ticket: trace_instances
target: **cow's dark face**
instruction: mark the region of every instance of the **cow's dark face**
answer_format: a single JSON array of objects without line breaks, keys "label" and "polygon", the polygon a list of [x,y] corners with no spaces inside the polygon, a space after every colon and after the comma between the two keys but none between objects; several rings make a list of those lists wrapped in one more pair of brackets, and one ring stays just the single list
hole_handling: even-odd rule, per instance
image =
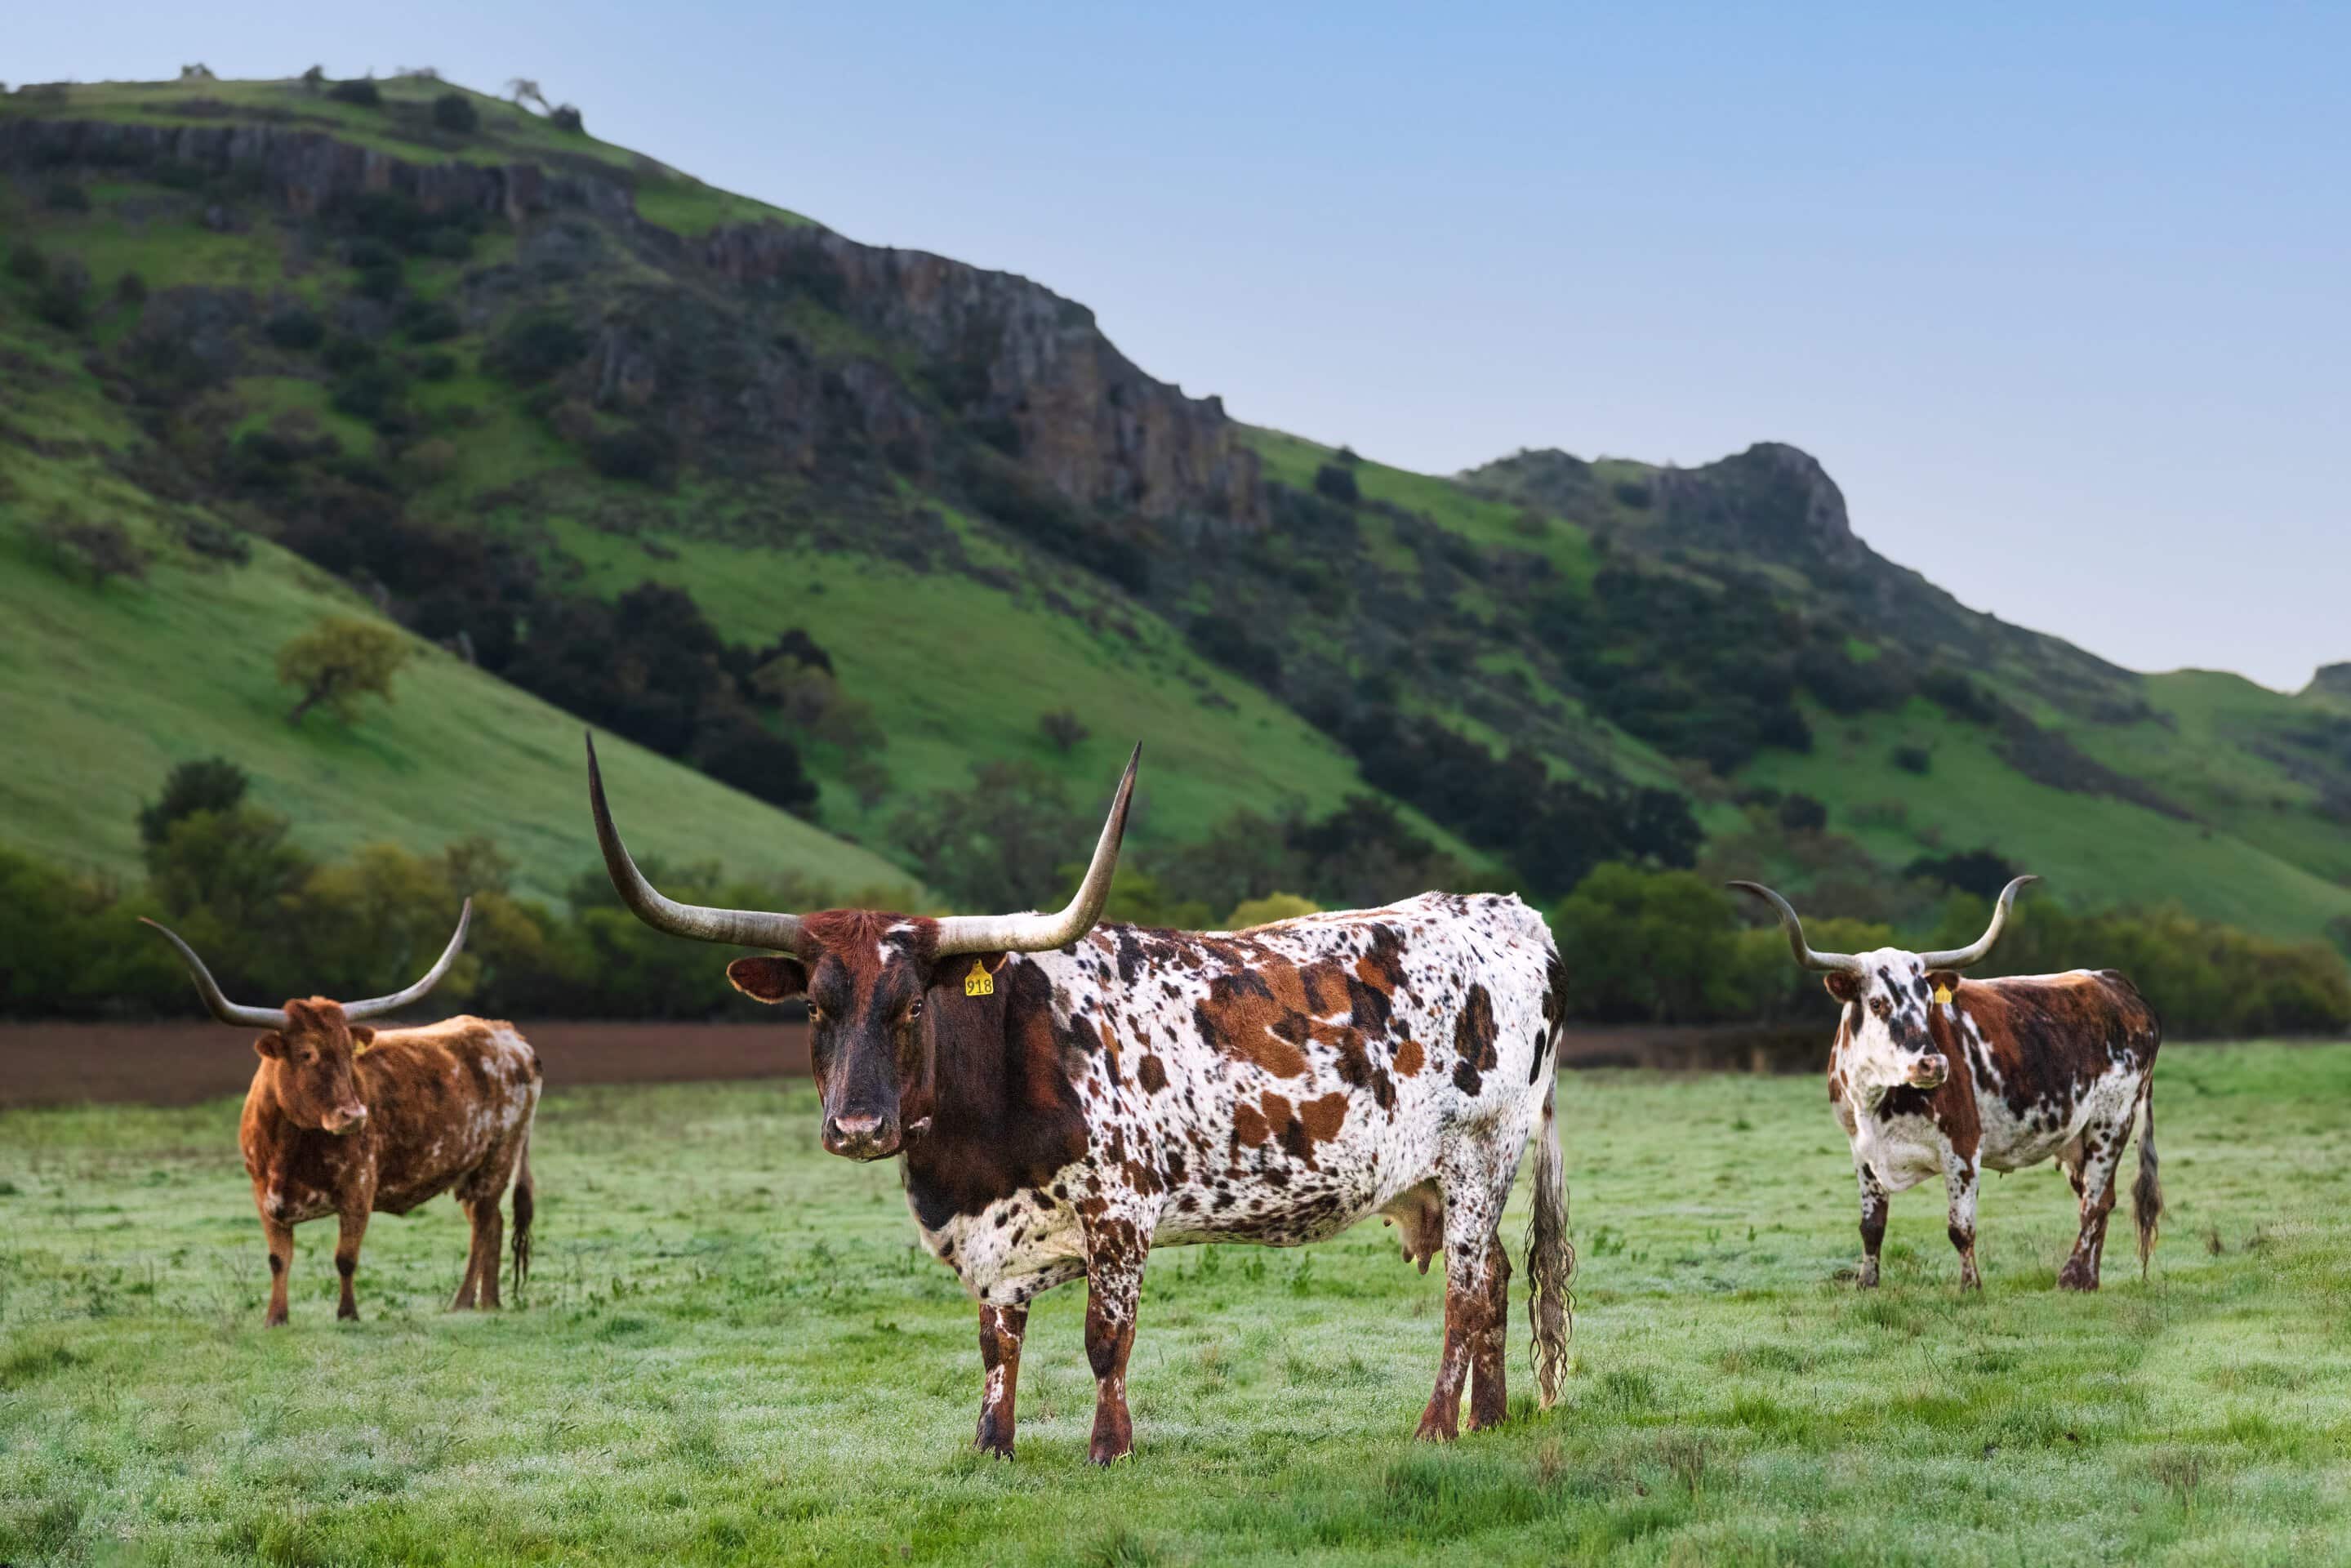
[{"label": "cow's dark face", "polygon": [[767,956],[737,959],[726,967],[730,981],[746,994],[768,1004],[803,996],[809,1007],[812,1066],[821,1099],[820,1138],[827,1152],[862,1161],[892,1156],[930,1124],[934,1048],[928,1001],[936,927],[932,921],[863,911],[841,911],[809,916],[805,924],[807,947],[801,956]]},{"label": "cow's dark face", "polygon": [[1829,992],[1845,1005],[1844,1018],[1847,1038],[1844,1057],[1848,1077],[1857,1089],[1882,1092],[1898,1087],[1938,1089],[1953,1069],[1937,1040],[1928,1018],[1938,987],[1948,998],[1959,977],[1947,972],[1930,975],[1917,954],[1889,948],[1858,955],[1861,972],[1833,971],[1823,977]]},{"label": "cow's dark face", "polygon": [[362,1126],[370,1113],[358,1090],[355,1056],[373,1043],[374,1031],[366,1026],[350,1024],[340,1004],[315,997],[286,1003],[287,1025],[256,1039],[256,1051],[271,1064],[277,1096],[281,1111],[299,1127],[341,1134]]}]

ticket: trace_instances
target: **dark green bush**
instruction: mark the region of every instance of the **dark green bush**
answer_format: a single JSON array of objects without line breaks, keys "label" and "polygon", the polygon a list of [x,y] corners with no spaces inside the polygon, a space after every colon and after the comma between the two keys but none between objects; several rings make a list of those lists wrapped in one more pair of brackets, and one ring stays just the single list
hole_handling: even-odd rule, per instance
[{"label": "dark green bush", "polygon": [[551,309],[528,311],[509,322],[492,340],[484,357],[485,366],[516,384],[527,385],[541,382],[572,366],[586,351],[590,342],[587,334],[564,315]]},{"label": "dark green bush", "polygon": [[325,339],[325,324],[317,314],[300,305],[290,305],[278,309],[266,320],[264,333],[276,347],[290,351],[304,351],[319,348]]},{"label": "dark green bush", "polygon": [[1917,775],[1924,776],[1929,772],[1931,765],[1931,753],[1921,746],[1905,744],[1896,747],[1891,755],[1891,760],[1900,769]]},{"label": "dark green bush", "polygon": [[441,131],[462,135],[470,135],[479,129],[479,114],[474,104],[463,94],[453,91],[440,95],[434,101],[432,113],[434,125]]},{"label": "dark green bush", "polygon": [[1352,467],[1336,464],[1326,464],[1318,468],[1313,482],[1315,491],[1328,499],[1350,506],[1355,505],[1360,499],[1360,490]]},{"label": "dark green bush", "polygon": [[50,210],[86,213],[91,208],[88,192],[78,183],[68,180],[52,181],[46,191],[46,204]]},{"label": "dark green bush", "polygon": [[328,90],[327,97],[335,101],[369,108],[381,107],[381,96],[376,83],[370,79],[353,79],[338,82]]}]

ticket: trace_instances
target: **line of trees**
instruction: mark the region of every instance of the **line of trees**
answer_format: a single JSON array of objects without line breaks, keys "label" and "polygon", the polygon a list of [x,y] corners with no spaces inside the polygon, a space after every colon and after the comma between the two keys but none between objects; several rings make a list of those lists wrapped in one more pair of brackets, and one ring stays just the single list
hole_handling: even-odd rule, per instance
[{"label": "line of trees", "polygon": [[[162,919],[194,944],[231,991],[265,1004],[297,995],[371,995],[431,962],[463,897],[475,899],[474,936],[437,1000],[445,1007],[522,1018],[701,1019],[735,1012],[712,952],[648,929],[619,904],[600,865],[582,865],[560,909],[515,895],[512,862],[486,840],[464,840],[429,856],[380,843],[324,862],[295,843],[287,820],[252,805],[242,770],[219,758],[181,765],[138,818],[148,878],[136,889],[67,872],[0,850],[0,1014],[16,1017],[180,1017],[190,1006],[183,971],[137,917]],[[1595,868],[1548,912],[1570,977],[1572,1015],[1581,1022],[1679,1024],[1760,1021],[1831,1024],[1818,978],[1794,967],[1776,925],[1760,925],[1707,874],[1611,862]],[[1981,977],[2086,967],[2125,970],[2157,1006],[2175,1039],[2338,1032],[2351,1028],[2351,968],[2325,944],[2280,942],[2166,909],[2078,913],[2046,896],[2022,903]],[[1475,881],[1374,799],[1357,798],[1322,818],[1238,815],[1204,840],[1129,860],[1113,892],[1110,919],[1184,928],[1242,926],[1325,907],[1376,904],[1437,885],[1466,890]],[[970,789],[925,797],[897,827],[921,852],[926,880],[961,907],[1047,905],[1063,897],[1081,868],[1055,859],[1091,833],[1092,800],[1075,810],[1054,776],[1022,764],[982,768]],[[673,895],[711,904],[810,909],[846,904],[905,908],[906,888],[835,889],[799,879],[728,879],[715,866],[647,866]],[[1989,918],[1987,898],[1954,888],[1928,928],[1908,930],[1811,911],[1806,926],[1816,946],[1840,950],[1959,946]]]}]

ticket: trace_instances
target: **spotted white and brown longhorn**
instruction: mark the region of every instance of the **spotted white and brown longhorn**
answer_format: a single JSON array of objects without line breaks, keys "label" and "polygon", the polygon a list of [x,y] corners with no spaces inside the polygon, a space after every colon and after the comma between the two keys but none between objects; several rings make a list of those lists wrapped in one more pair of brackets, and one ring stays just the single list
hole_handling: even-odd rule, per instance
[{"label": "spotted white and brown longhorn", "polygon": [[1979,1288],[1974,1221],[1980,1169],[2013,1171],[2055,1159],[2079,1198],[2080,1229],[2071,1254],[2056,1277],[2060,1288],[2095,1291],[2117,1175],[2136,1120],[2139,1124],[2139,1169],[2133,1197],[2143,1274],[2154,1246],[2162,1204],[2151,1107],[2151,1076],[2161,1037],[2159,1019],[2129,978],[2113,969],[1969,981],[1960,972],[1986,958],[2001,935],[2026,875],[2006,884],[1982,936],[1964,948],[1918,953],[1892,947],[1852,956],[1813,949],[1793,907],[1771,889],[1746,881],[1729,884],[1771,905],[1800,966],[1819,973],[1842,1009],[1827,1078],[1832,1108],[1848,1138],[1861,1197],[1862,1286],[1876,1287],[1889,1195],[1940,1174],[1948,1190],[1949,1239],[1960,1257],[1962,1286]]},{"label": "spotted white and brown longhorn", "polygon": [[537,1055],[510,1023],[464,1016],[414,1028],[375,1030],[363,1022],[418,1001],[444,977],[462,949],[470,920],[469,901],[444,951],[423,977],[400,992],[345,1004],[317,996],[266,1009],[230,1002],[193,949],[168,928],[147,921],[178,951],[208,1009],[220,1023],[264,1031],[254,1040],[258,1064],[240,1121],[240,1144],[265,1233],[272,1281],[265,1325],[285,1324],[295,1225],[332,1214],[339,1218],[340,1318],[357,1318],[354,1275],[371,1213],[404,1214],[444,1192],[453,1192],[472,1223],[472,1248],[453,1310],[499,1307],[500,1202],[511,1179],[514,1188],[513,1265],[517,1291],[528,1274],[535,1192],[528,1151],[542,1076]]},{"label": "spotted white and brown longhorn", "polygon": [[765,949],[727,965],[730,981],[761,1002],[807,999],[824,1147],[852,1159],[902,1156],[904,1189],[922,1239],[977,1302],[984,1383],[977,1446],[1007,1458],[1013,1452],[1016,1387],[1029,1301],[1053,1285],[1086,1279],[1085,1346],[1099,1388],[1089,1457],[1106,1463],[1132,1451],[1125,1383],[1145,1260],[1152,1247],[1207,1241],[1295,1245],[1324,1239],[1376,1212],[1401,1223],[1409,1257],[1445,1253],[1447,1301],[1443,1356],[1419,1435],[1453,1437],[1467,1385],[1473,1427],[1503,1419],[1507,1261],[1497,1227],[1527,1139],[1540,1131],[1530,1263],[1537,1375],[1544,1406],[1554,1401],[1564,1362],[1570,1251],[1552,1092],[1562,980],[1554,946],[1541,917],[1511,897],[1426,894],[1386,908],[1321,915],[1233,933],[1200,935],[1102,925],[1138,766],[1131,758],[1078,894],[1059,913],[936,919],[857,909],[799,915],[683,906],[652,889],[628,857],[609,813],[590,743],[590,802],[608,868],[623,901],[650,925],[691,938]]}]

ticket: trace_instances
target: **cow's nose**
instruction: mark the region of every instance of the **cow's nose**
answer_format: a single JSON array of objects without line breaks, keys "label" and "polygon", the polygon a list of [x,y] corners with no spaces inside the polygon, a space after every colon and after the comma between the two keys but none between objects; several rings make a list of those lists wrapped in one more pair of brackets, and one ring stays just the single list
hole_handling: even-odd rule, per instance
[{"label": "cow's nose", "polygon": [[1949,1071],[1947,1061],[1939,1056],[1924,1060],[1913,1065],[1909,1076],[1914,1086],[1928,1089],[1940,1087],[1946,1080]]},{"label": "cow's nose", "polygon": [[329,1124],[329,1130],[337,1133],[348,1132],[357,1127],[365,1121],[369,1112],[364,1105],[355,1105],[340,1109]]},{"label": "cow's nose", "polygon": [[827,1117],[824,1126],[824,1145],[830,1152],[859,1159],[876,1159],[894,1152],[898,1142],[887,1117],[871,1114],[851,1114]]}]

